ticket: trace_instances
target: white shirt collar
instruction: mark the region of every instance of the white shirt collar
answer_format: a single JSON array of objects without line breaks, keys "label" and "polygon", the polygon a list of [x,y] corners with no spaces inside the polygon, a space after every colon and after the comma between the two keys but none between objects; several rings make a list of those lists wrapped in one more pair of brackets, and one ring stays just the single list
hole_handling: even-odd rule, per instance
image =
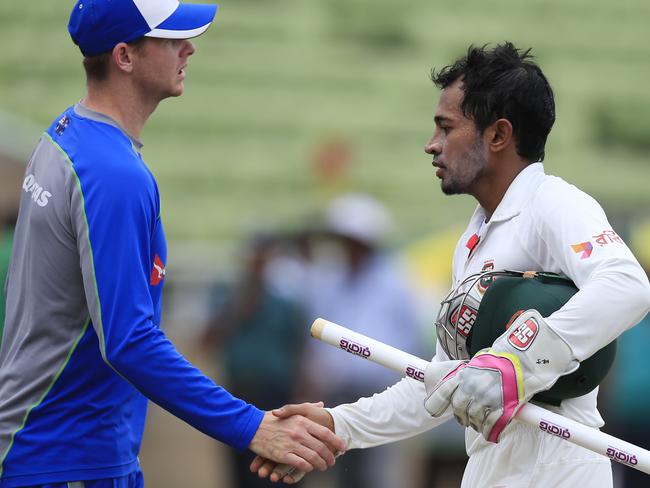
[{"label": "white shirt collar", "polygon": [[[519,214],[525,203],[533,193],[535,188],[539,185],[540,176],[545,174],[543,164],[539,162],[537,163],[532,163],[524,168],[515,178],[510,185],[507,190],[490,219],[490,223],[509,220]],[[478,205],[472,218],[474,222],[485,219],[486,215],[485,210],[479,205]]]}]

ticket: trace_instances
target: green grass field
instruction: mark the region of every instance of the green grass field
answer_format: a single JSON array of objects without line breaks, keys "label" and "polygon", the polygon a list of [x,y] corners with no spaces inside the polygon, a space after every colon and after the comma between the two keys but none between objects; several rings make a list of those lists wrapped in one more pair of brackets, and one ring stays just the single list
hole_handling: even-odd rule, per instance
[{"label": "green grass field", "polygon": [[[428,0],[222,0],[215,25],[196,42],[199,51],[190,61],[184,97],[163,102],[143,133],[144,156],[157,177],[163,197],[163,216],[171,244],[195,243],[225,250],[254,226],[291,225],[319,206],[332,191],[316,181],[310,160],[315,147],[328,137],[349,140],[354,160],[343,188],[365,190],[385,200],[397,219],[397,245],[460,220],[464,223],[475,203],[468,197],[443,197],[423,147],[433,127],[432,118],[438,94],[428,78],[431,67],[445,65],[470,45],[510,40],[522,47],[533,47],[556,92],[558,117],[547,152],[547,171],[563,177],[596,196],[611,214],[647,214],[650,207],[650,91],[645,81],[650,77],[650,3],[646,0],[526,0],[435,2]],[[0,25],[6,41],[0,57],[1,110],[28,119],[43,128],[65,107],[82,97],[84,85],[79,53],[70,41],[65,27],[72,1],[40,2],[6,0],[0,4]]]}]

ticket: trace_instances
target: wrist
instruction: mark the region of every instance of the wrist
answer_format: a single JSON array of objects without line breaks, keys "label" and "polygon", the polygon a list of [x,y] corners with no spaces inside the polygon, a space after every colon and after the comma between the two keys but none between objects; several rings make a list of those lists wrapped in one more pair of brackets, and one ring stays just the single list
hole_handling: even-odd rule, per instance
[{"label": "wrist", "polygon": [[558,378],[575,370],[579,364],[570,346],[545,320],[537,310],[532,309],[524,312],[516,319],[503,335],[498,338],[487,352],[506,357],[516,358],[518,375],[522,373],[527,392],[527,400],[535,392],[548,389]]},{"label": "wrist", "polygon": [[336,427],[335,423],[334,418],[329,408],[323,408],[322,423],[322,425],[329,429],[330,430],[334,433],[336,433]]}]

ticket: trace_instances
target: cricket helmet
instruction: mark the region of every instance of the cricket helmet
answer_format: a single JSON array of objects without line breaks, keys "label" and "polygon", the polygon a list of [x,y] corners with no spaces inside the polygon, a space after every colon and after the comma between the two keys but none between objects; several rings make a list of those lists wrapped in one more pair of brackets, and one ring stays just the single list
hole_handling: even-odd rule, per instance
[{"label": "cricket helmet", "polygon": [[[489,271],[469,276],[443,300],[436,322],[437,338],[449,358],[465,360],[474,356],[479,350],[489,347],[505,331],[520,312],[534,308],[544,317],[548,317],[564,305],[578,290],[571,280],[553,273],[539,272]],[[591,391],[604,379],[614,360],[617,341],[613,341],[580,364],[579,368],[573,373],[563,376],[547,391],[538,393],[532,400],[557,405],[564,399],[581,396]]]}]

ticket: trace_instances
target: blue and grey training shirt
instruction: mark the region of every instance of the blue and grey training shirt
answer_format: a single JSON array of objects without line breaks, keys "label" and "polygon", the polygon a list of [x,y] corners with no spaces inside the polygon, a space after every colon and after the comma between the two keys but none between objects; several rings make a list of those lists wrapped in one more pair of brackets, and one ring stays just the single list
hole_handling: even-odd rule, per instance
[{"label": "blue and grey training shirt", "polygon": [[261,421],[264,412],[232,396],[187,362],[160,330],[161,298],[167,260],[157,184],[140,156],[140,143],[130,138],[113,120],[77,104],[64,112],[43,135],[27,166],[7,285],[7,315],[0,351],[0,488],[122,476],[135,470],[144,426],[148,398],[206,434],[239,449],[247,447]]}]

